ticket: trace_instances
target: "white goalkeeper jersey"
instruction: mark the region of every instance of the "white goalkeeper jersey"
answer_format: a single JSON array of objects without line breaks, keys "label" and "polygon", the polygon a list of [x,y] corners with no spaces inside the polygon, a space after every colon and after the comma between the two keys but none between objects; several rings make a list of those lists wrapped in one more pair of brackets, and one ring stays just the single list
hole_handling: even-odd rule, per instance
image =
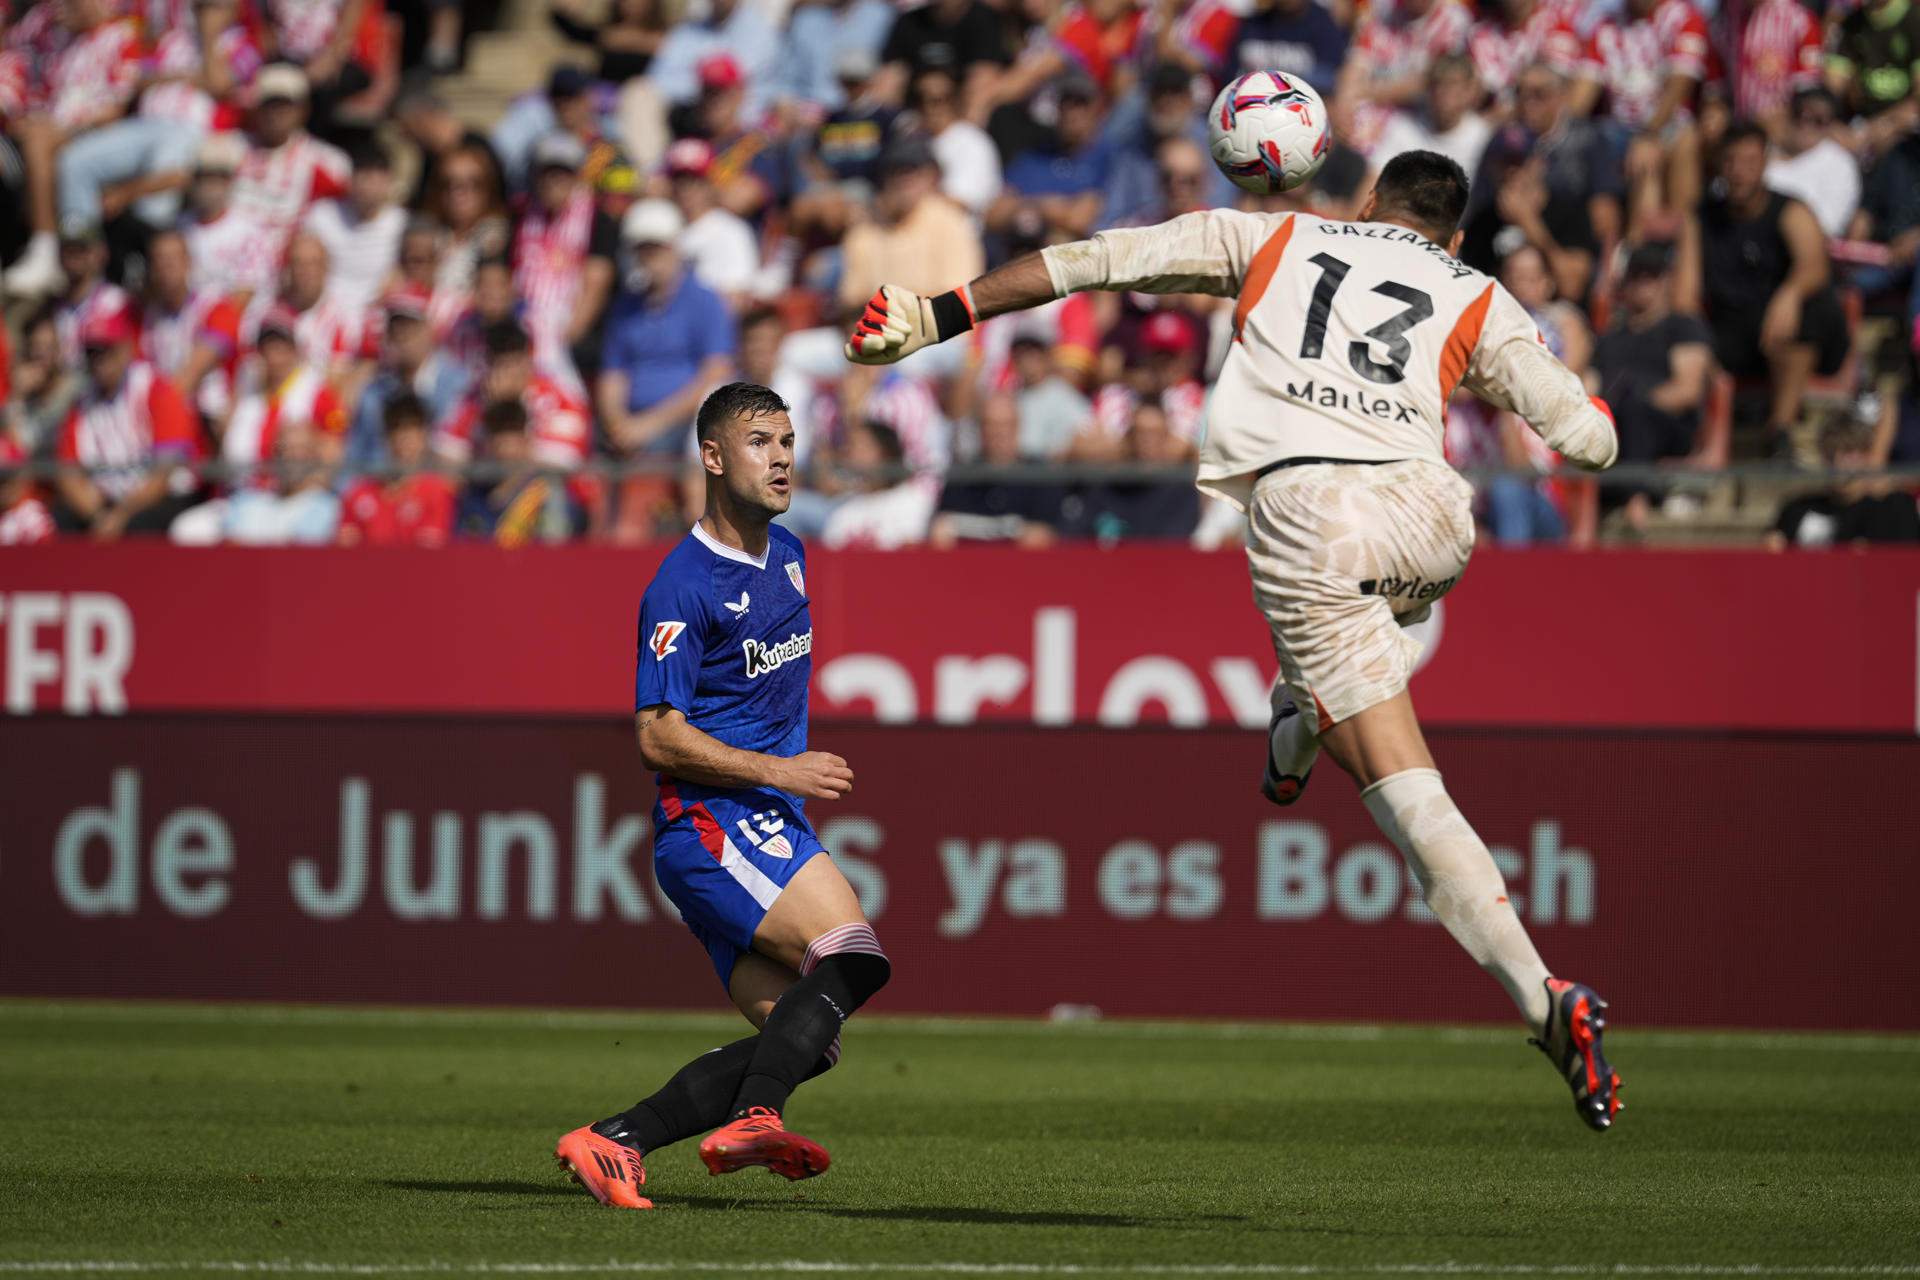
[{"label": "white goalkeeper jersey", "polygon": [[1244,508],[1259,470],[1290,458],[1384,461],[1423,459],[1442,461],[1446,404],[1461,385],[1498,407],[1511,409],[1572,462],[1595,468],[1609,465],[1617,453],[1612,421],[1591,402],[1580,379],[1548,352],[1526,310],[1499,283],[1457,261],[1420,233],[1395,224],[1340,222],[1302,213],[1258,214],[1213,209],[1184,215],[1157,226],[1115,230],[1042,251],[1057,294],[1093,288],[1236,296],[1232,345],[1209,397],[1199,485]]}]

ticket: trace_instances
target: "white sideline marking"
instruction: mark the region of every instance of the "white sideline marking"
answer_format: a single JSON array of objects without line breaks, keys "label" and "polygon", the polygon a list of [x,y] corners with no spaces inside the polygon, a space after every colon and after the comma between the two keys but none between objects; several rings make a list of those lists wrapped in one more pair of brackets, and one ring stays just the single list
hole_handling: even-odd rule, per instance
[{"label": "white sideline marking", "polygon": [[[554,1030],[684,1030],[690,1033],[738,1026],[738,1019],[726,1015],[665,1011],[404,1008],[373,1006],[263,1006],[243,1004],[189,1004],[104,1001],[51,1002],[30,998],[0,998],[0,1022],[11,1016],[84,1021],[132,1018],[175,1023],[219,1023],[268,1026],[430,1026],[447,1029],[494,1029],[505,1025]],[[1038,1019],[946,1018],[863,1014],[862,1024],[930,1036],[1018,1035],[1168,1039],[1280,1041],[1311,1043],[1438,1042],[1449,1044],[1507,1046],[1522,1042],[1520,1029],[1406,1025],[1179,1022],[1122,1018],[1057,1024]],[[1920,1037],[1895,1033],[1878,1034],[1639,1030],[1630,1025],[1609,1034],[1637,1047],[1864,1053],[1920,1054]]]},{"label": "white sideline marking", "polygon": [[994,1276],[1310,1276],[1363,1274],[1385,1276],[1604,1276],[1635,1277],[1906,1276],[1920,1274],[1920,1264],[1889,1264],[1780,1266],[1764,1264],[1484,1264],[1458,1262],[1390,1264],[1079,1264],[931,1262],[848,1262],[793,1259],[757,1262],[727,1261],[611,1261],[603,1263],[509,1263],[505,1262],[341,1263],[283,1260],[245,1261],[0,1261],[0,1273],[91,1273],[158,1274],[184,1271],[276,1275],[484,1274],[531,1275],[701,1273],[754,1274],[866,1274],[908,1272],[933,1275]]}]

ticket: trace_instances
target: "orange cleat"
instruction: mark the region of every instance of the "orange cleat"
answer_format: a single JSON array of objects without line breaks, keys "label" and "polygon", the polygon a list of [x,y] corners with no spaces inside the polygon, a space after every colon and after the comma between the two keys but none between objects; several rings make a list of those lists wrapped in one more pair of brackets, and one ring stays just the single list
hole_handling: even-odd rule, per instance
[{"label": "orange cleat", "polygon": [[563,1136],[556,1145],[555,1155],[561,1167],[568,1170],[573,1180],[594,1196],[601,1204],[628,1209],[652,1209],[653,1202],[639,1193],[645,1182],[645,1171],[639,1152],[597,1134],[589,1127],[581,1127]]},{"label": "orange cleat", "polygon": [[719,1128],[702,1141],[698,1153],[713,1176],[752,1166],[763,1166],[792,1181],[824,1173],[832,1162],[828,1152],[810,1139],[786,1131],[778,1112],[755,1106],[748,1114]]}]

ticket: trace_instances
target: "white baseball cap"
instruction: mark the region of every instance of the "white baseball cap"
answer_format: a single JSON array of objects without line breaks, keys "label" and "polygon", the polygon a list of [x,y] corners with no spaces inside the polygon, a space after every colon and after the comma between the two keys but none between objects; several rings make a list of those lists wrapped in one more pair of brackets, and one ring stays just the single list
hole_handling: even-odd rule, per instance
[{"label": "white baseball cap", "polygon": [[302,103],[307,102],[311,93],[308,77],[299,67],[289,63],[275,63],[260,69],[252,86],[252,102],[257,105],[277,98]]},{"label": "white baseball cap", "polygon": [[630,245],[645,244],[673,244],[684,230],[684,219],[678,207],[670,201],[655,198],[638,201],[624,215],[621,225],[622,241]]}]

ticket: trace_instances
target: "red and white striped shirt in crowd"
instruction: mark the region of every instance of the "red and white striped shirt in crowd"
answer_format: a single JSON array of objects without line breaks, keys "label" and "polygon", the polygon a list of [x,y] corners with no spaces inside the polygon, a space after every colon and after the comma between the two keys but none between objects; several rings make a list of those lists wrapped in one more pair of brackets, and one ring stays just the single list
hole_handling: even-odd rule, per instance
[{"label": "red and white striped shirt in crowd", "polygon": [[[8,114],[45,113],[62,128],[71,128],[109,108],[128,104],[137,88],[145,52],[137,20],[122,17],[105,22],[85,32],[73,32],[61,21],[28,29],[28,20],[8,36],[8,69],[0,78],[0,96]],[[35,11],[59,13],[64,6],[43,3]]]},{"label": "red and white striped shirt in crowd", "polygon": [[868,396],[862,410],[863,418],[889,426],[899,438],[905,464],[916,471],[944,471],[951,455],[950,424],[942,412],[938,398],[928,383],[922,379],[895,373],[884,378]]},{"label": "red and white striped shirt in crowd", "polygon": [[[1472,26],[1472,15],[1459,0],[1435,0],[1426,13],[1411,19],[1400,16],[1397,6],[1378,6],[1357,30],[1350,56],[1358,61],[1364,83],[1384,84],[1422,75],[1434,59],[1463,49]],[[1345,141],[1363,154],[1370,154],[1395,107],[1380,103],[1360,102],[1352,116],[1352,135]]]},{"label": "red and white striped shirt in crowd", "polygon": [[[142,355],[172,381],[195,407],[211,417],[222,417],[232,402],[233,383],[239,360],[241,314],[231,301],[209,290],[191,291],[185,304],[177,311],[167,312],[149,301],[142,314],[140,349]],[[196,387],[180,386],[180,377],[195,349],[203,346],[214,350],[219,362]]]},{"label": "red and white striped shirt in crowd", "polygon": [[[1704,17],[1686,0],[1663,0],[1648,17],[1621,22],[1613,18],[1602,22],[1593,32],[1587,61],[1607,92],[1611,116],[1621,124],[1638,129],[1653,115],[1669,77],[1682,74],[1699,83],[1707,77],[1712,53]],[[1691,119],[1691,112],[1684,104],[1674,118]]]},{"label": "red and white striped shirt in crowd", "polygon": [[204,222],[185,216],[178,226],[189,251],[191,286],[196,290],[207,290],[228,298],[240,294],[259,296],[272,294],[279,266],[279,248],[272,233],[248,215],[231,209],[219,218]]},{"label": "red and white striped shirt in crowd", "polygon": [[545,365],[557,350],[563,354],[580,289],[580,279],[594,231],[596,206],[593,192],[581,183],[557,212],[551,214],[530,201],[521,213],[512,243],[515,288],[525,305],[523,321],[534,344],[536,360]]},{"label": "red and white striped shirt in crowd", "polygon": [[[1200,382],[1189,380],[1174,385],[1161,392],[1159,402],[1172,434],[1189,443],[1198,444],[1203,433],[1206,390]],[[1105,386],[1096,394],[1093,404],[1093,422],[1102,433],[1112,438],[1124,438],[1131,428],[1134,412],[1141,402],[1140,396],[1125,384],[1116,383]]]},{"label": "red and white striped shirt in crowd", "polygon": [[[0,507],[0,546],[37,544],[50,540],[56,532],[56,526],[46,505],[28,488],[10,506]],[[16,466],[25,461],[25,452],[10,434],[0,431],[0,466]]]},{"label": "red and white striped shirt in crowd", "polygon": [[[533,458],[557,467],[576,467],[587,460],[592,444],[591,423],[586,402],[555,380],[536,374],[520,397],[528,418],[528,434]],[[439,426],[433,440],[434,452],[450,461],[462,464],[471,459],[482,430],[485,401],[483,395],[470,395],[462,399]]]},{"label": "red and white striped shirt in crowd", "polygon": [[[228,423],[222,442],[222,460],[235,467],[250,467],[272,459],[282,429],[303,425],[328,436],[343,436],[348,426],[347,410],[319,370],[302,365],[276,388],[259,387],[257,369],[251,380],[254,384],[241,396]],[[253,483],[270,486],[271,478],[263,475],[255,478]]]},{"label": "red and white striped shirt in crowd", "polygon": [[[329,291],[305,311],[295,311],[294,340],[302,361],[330,377],[338,370],[358,360],[377,358],[379,332],[369,324],[369,311]],[[251,355],[257,347],[261,324],[269,312],[281,307],[292,310],[283,299],[257,296],[244,313],[240,329],[243,350]]]},{"label": "red and white striped shirt in crowd", "polygon": [[251,219],[268,234],[276,266],[307,210],[317,201],[346,194],[351,165],[345,153],[302,130],[276,149],[251,146],[236,175],[232,210]]},{"label": "red and white striped shirt in crowd", "polygon": [[1511,27],[1498,16],[1476,23],[1468,39],[1468,49],[1483,89],[1501,102],[1508,100],[1521,70],[1541,61],[1570,79],[1579,74],[1585,60],[1585,43],[1575,27],[1573,15],[1563,6],[1541,5],[1519,27]]},{"label": "red and white striped shirt in crowd", "polygon": [[50,66],[57,55],[71,41],[73,33],[62,20],[62,6],[42,3],[29,6],[5,31],[4,51],[0,51],[0,115],[8,119],[16,118],[41,107],[35,98],[35,67]]},{"label": "red and white striped shirt in crowd", "polygon": [[55,455],[62,461],[97,469],[90,476],[100,491],[116,501],[137,488],[157,460],[193,461],[198,455],[198,429],[192,414],[177,390],[147,361],[133,361],[119,386],[108,394],[91,386],[71,411],[59,434]]},{"label": "red and white striped shirt in crowd", "polygon": [[104,280],[96,282],[78,301],[61,300],[55,308],[54,321],[62,359],[70,368],[79,368],[85,358],[80,334],[83,328],[93,319],[123,311],[137,323],[138,307],[131,295],[118,286]]},{"label": "red and white striped shirt in crowd", "polygon": [[1738,76],[1735,89],[1737,114],[1749,117],[1768,115],[1786,108],[1794,91],[1820,85],[1823,67],[1823,46],[1820,22],[1797,0],[1761,0],[1749,16],[1740,41]]},{"label": "red and white striped shirt in crowd", "polygon": [[[237,105],[219,102],[197,84],[203,64],[194,0],[149,0],[148,29],[155,41],[142,70],[149,84],[140,97],[140,116],[181,122],[203,133],[239,127],[241,120]],[[242,88],[250,84],[265,60],[247,28],[237,22],[220,32],[214,39],[214,54]]]},{"label": "red and white striped shirt in crowd", "polygon": [[298,63],[307,62],[325,50],[337,30],[344,5],[342,0],[251,0],[244,11],[247,20],[257,30],[263,26],[271,28],[282,58]]}]

